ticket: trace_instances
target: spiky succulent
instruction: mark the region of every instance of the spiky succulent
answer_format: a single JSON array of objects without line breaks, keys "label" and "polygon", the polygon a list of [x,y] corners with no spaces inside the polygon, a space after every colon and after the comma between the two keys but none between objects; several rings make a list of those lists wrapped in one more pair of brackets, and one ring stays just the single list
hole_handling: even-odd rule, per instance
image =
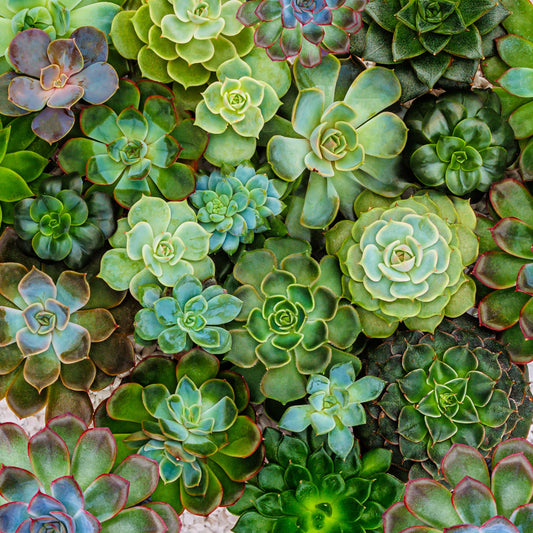
[{"label": "spiky succulent", "polygon": [[411,169],[417,178],[426,186],[444,186],[453,194],[461,196],[476,189],[486,192],[492,183],[503,178],[505,169],[515,158],[516,150],[511,127],[501,116],[501,107],[498,97],[489,90],[473,92],[447,92],[439,97],[429,96],[416,100],[410,108],[404,119],[409,129],[408,149],[407,154]]},{"label": "spiky succulent", "polygon": [[523,439],[511,439],[498,445],[493,452],[490,473],[485,460],[475,449],[463,444],[455,444],[442,461],[441,468],[447,486],[430,479],[416,479],[407,484],[403,500],[390,507],[383,516],[383,533],[410,533],[415,531],[437,533],[525,533],[530,530],[533,519],[533,445]]},{"label": "spiky succulent", "polygon": [[403,484],[387,472],[390,465],[390,452],[383,449],[376,449],[361,456],[358,443],[345,459],[338,458],[325,448],[323,438],[304,435],[293,436],[283,435],[277,430],[268,427],[264,433],[265,445],[268,463],[257,476],[248,482],[241,500],[231,507],[228,511],[241,516],[233,529],[234,533],[247,533],[252,530],[264,532],[277,532],[334,533],[339,531],[365,533],[381,531],[381,516],[385,509],[403,495]]},{"label": "spiky succulent", "polygon": [[370,424],[355,431],[367,447],[384,446],[393,450],[393,462],[398,471],[409,472],[410,478],[430,475],[437,478],[439,463],[454,443],[469,444],[486,457],[498,443],[511,437],[527,437],[533,413],[533,405],[528,387],[528,374],[511,362],[507,350],[484,330],[475,326],[475,319],[465,316],[453,321],[445,320],[433,335],[416,332],[398,335],[380,346],[368,351],[368,374],[381,377],[389,384],[382,398],[367,407]]},{"label": "spiky succulent", "polygon": [[159,462],[159,475],[162,481],[152,497],[169,503],[178,511],[185,508],[195,513],[206,515],[220,505],[231,505],[242,495],[243,482],[255,474],[262,465],[264,453],[261,443],[261,432],[252,419],[254,411],[247,407],[249,398],[245,382],[240,376],[230,372],[219,372],[219,363],[216,357],[200,350],[194,350],[181,356],[178,362],[160,358],[147,358],[134,369],[131,383],[122,384],[98,410],[96,420],[97,425],[108,425],[116,436],[129,449]]},{"label": "spiky succulent", "polygon": [[243,301],[243,307],[236,320],[243,325],[232,330],[232,348],[225,358],[238,366],[247,379],[254,401],[261,401],[266,396],[284,403],[304,397],[309,374],[323,373],[328,365],[349,360],[350,355],[342,351],[349,349],[356,339],[360,331],[359,319],[354,308],[341,302],[340,270],[332,257],[325,257],[320,264],[310,257],[310,244],[290,238],[281,239],[274,238],[266,240],[264,249],[245,252],[234,267],[233,275],[240,284],[233,294]]},{"label": "spiky succulent", "polygon": [[316,435],[328,435],[328,447],[344,461],[354,446],[354,437],[349,428],[366,423],[365,412],[361,404],[377,398],[382,392],[385,382],[379,378],[367,376],[355,381],[356,374],[352,363],[344,363],[333,366],[329,372],[329,379],[322,374],[313,374],[307,383],[308,404],[289,407],[280,420],[278,427],[292,431],[301,432],[311,425]]},{"label": "spiky succulent", "polygon": [[179,533],[180,523],[175,511],[168,505],[158,502],[141,504],[156,490],[158,482],[157,463],[139,455],[129,455],[115,465],[117,445],[110,431],[103,428],[89,428],[82,420],[69,414],[53,418],[43,429],[30,438],[20,426],[12,423],[0,424],[0,491],[3,503],[0,507],[0,529],[3,533],[42,532],[83,533],[110,533],[118,531],[128,531],[134,533]]},{"label": "spiky succulent", "polygon": [[359,56],[382,65],[393,65],[402,85],[402,101],[406,101],[426,92],[436,85],[453,86],[471,84],[481,59],[493,53],[493,38],[503,34],[503,30],[497,26],[510,14],[500,0],[369,0],[365,8],[364,29],[352,39],[353,46],[352,51]]},{"label": "spiky succulent", "polygon": [[8,72],[0,76],[0,113],[10,116],[18,116],[40,111],[32,121],[32,128],[35,134],[52,144],[65,136],[72,128],[75,120],[71,107],[82,99],[89,103],[101,104],[111,97],[118,87],[118,76],[113,67],[107,63],[108,51],[106,34],[94,27],[84,26],[74,31],[69,39],[57,39],[52,41],[47,33],[39,29],[28,29],[18,34],[10,43],[8,53],[9,61],[17,72]]},{"label": "spiky succulent", "polygon": [[133,296],[139,300],[139,286],[153,284],[172,287],[183,274],[193,274],[202,281],[214,275],[214,264],[208,256],[210,234],[197,223],[195,212],[184,202],[166,202],[162,199],[144,196],[132,206],[127,217],[118,220],[116,233],[108,240],[114,249],[107,251],[102,258],[100,275],[114,290],[124,290],[129,288]]},{"label": "spiky succulent", "polygon": [[94,252],[103,246],[107,238],[114,232],[116,227],[111,200],[107,194],[97,191],[82,197],[83,182],[78,174],[63,178],[50,178],[41,185],[41,194],[35,199],[28,198],[17,203],[14,212],[14,228],[30,250],[34,251],[39,258],[46,260],[59,261],[63,260],[69,268],[80,268],[88,261]]},{"label": "spiky succulent", "polygon": [[[478,241],[473,231],[476,224],[475,215],[468,201],[431,191],[405,199],[376,203],[377,196],[369,193],[362,196],[365,207],[371,206],[366,212],[361,212],[363,202],[358,205],[358,220],[354,223],[341,223],[328,232],[328,252],[338,256],[351,300],[362,308],[359,312],[364,333],[372,337],[386,337],[394,332],[401,321],[410,329],[433,331],[445,316],[460,316],[474,305],[475,287],[473,280],[464,273],[464,268],[475,260],[478,254]],[[377,207],[390,203],[389,207]]]},{"label": "spiky succulent", "polygon": [[329,54],[347,54],[350,46],[349,36],[359,31],[362,26],[362,19],[361,15],[367,0],[253,0],[243,3],[237,13],[237,17],[245,26],[255,26],[254,43],[265,50],[271,59],[277,61],[298,57],[303,66],[311,68],[319,64],[323,56]]},{"label": "spiky succulent", "polygon": [[211,234],[209,248],[209,252],[215,252],[221,249],[231,255],[235,253],[241,243],[249,244],[253,242],[255,234],[269,229],[268,217],[278,215],[285,205],[279,200],[280,196],[267,174],[262,172],[261,168],[256,171],[251,164],[244,164],[239,166],[234,170],[223,173],[219,170],[215,170],[208,176],[204,174],[200,175],[197,181],[196,191],[190,196],[190,200],[194,207],[198,209],[198,223]]}]

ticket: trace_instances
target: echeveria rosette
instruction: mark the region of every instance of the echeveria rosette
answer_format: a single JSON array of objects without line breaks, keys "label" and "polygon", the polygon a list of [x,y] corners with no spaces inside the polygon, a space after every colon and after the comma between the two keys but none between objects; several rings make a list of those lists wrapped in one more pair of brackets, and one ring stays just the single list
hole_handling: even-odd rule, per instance
[{"label": "echeveria rosette", "polygon": [[253,0],[244,3],[237,13],[237,19],[247,26],[255,26],[254,41],[257,46],[264,48],[271,59],[277,61],[298,57],[303,66],[310,68],[319,64],[323,56],[329,54],[347,54],[350,46],[350,36],[362,28],[362,13],[367,0]]},{"label": "echeveria rosette", "polygon": [[178,361],[156,357],[145,359],[134,369],[130,383],[123,384],[97,410],[96,425],[109,426],[122,445],[124,454],[132,450],[158,461],[161,481],[152,498],[169,503],[179,512],[184,508],[196,514],[207,515],[219,506],[231,505],[241,496],[245,481],[257,473],[263,463],[264,453],[260,431],[254,422],[253,410],[248,406],[249,394],[243,378],[232,372],[219,371],[219,361],[215,356],[197,349],[181,355]]},{"label": "echeveria rosette", "polygon": [[533,522],[533,445],[525,439],[517,438],[502,442],[494,450],[489,468],[485,459],[476,449],[463,444],[455,444],[442,460],[441,470],[444,475],[445,485],[432,479],[414,479],[406,485],[404,498],[390,507],[383,516],[383,533],[410,533],[415,531],[437,533],[524,533],[530,529]]},{"label": "echeveria rosette", "polygon": [[273,238],[266,241],[264,249],[245,252],[234,267],[233,276],[240,286],[232,293],[243,302],[243,309],[236,320],[243,325],[232,330],[232,348],[224,358],[238,366],[237,371],[245,376],[251,391],[253,401],[262,401],[265,396],[284,403],[304,397],[309,374],[324,373],[328,365],[356,359],[344,351],[349,349],[355,341],[360,331],[359,319],[354,308],[341,301],[341,274],[334,258],[326,257],[319,263],[310,257],[310,247],[308,243],[290,238]]},{"label": "echeveria rosette", "polygon": [[83,182],[77,174],[68,178],[64,187],[59,178],[50,178],[43,182],[41,189],[42,194],[33,199],[28,198],[17,203],[14,212],[14,228],[29,250],[33,250],[37,256],[44,260],[63,261],[70,268],[80,268],[87,263],[94,252],[103,246],[106,240],[116,229],[111,199],[107,194],[97,191],[82,197]]},{"label": "echeveria rosette", "polygon": [[156,462],[140,455],[125,456],[116,465],[117,445],[110,431],[105,428],[90,428],[80,419],[69,414],[52,418],[45,427],[30,438],[20,426],[10,423],[0,424],[0,459],[2,466],[0,473],[0,492],[3,504],[0,508],[0,529],[5,533],[44,531],[67,533],[109,533],[119,531],[130,531],[134,533],[178,533],[180,529],[179,517],[169,505],[159,502],[140,504],[152,495],[158,484],[158,471]]},{"label": "echeveria rosette", "polygon": [[280,532],[331,533],[342,532],[372,533],[381,531],[382,513],[403,495],[404,484],[387,472],[390,465],[390,452],[383,449],[375,449],[361,456],[358,442],[344,460],[335,455],[325,446],[324,437],[312,436],[310,431],[293,436],[285,435],[269,426],[263,433],[268,462],[256,477],[248,481],[242,498],[227,510],[240,517],[233,529],[234,533],[247,533],[253,530],[264,532]]},{"label": "echeveria rosette", "polygon": [[214,263],[208,256],[210,234],[198,224],[194,211],[184,202],[166,202],[162,199],[144,196],[132,206],[127,217],[119,220],[117,231],[109,240],[113,248],[105,253],[102,258],[100,276],[115,290],[129,289],[133,296],[139,300],[139,286],[153,284],[172,287],[180,277],[186,274],[193,274],[202,281],[214,275]]},{"label": "echeveria rosette", "polygon": [[311,426],[316,435],[327,435],[327,443],[329,448],[344,461],[354,446],[354,438],[350,428],[356,426],[365,424],[366,420],[365,412],[361,404],[375,399],[382,393],[385,383],[382,379],[371,376],[366,376],[356,381],[356,375],[354,367],[350,362],[331,366],[328,378],[320,374],[313,374],[309,379],[307,386],[307,405],[290,406],[283,415],[279,423],[279,427],[295,432],[300,432]]},{"label": "echeveria rosette", "polygon": [[231,336],[227,330],[220,326],[229,323],[238,315],[242,307],[242,302],[217,285],[211,285],[203,289],[200,281],[189,273],[178,279],[172,290],[172,294],[155,300],[151,291],[140,291],[142,295],[141,304],[145,307],[135,315],[135,334],[143,340],[157,340],[160,349],[165,353],[171,354],[189,350],[195,345],[212,354],[224,354],[231,348]]},{"label": "echeveria rosette", "polygon": [[[293,107],[292,122],[285,125],[285,131],[293,131],[292,136],[276,135],[269,140],[267,147],[268,160],[276,174],[285,181],[293,182],[303,175],[306,189],[300,221],[305,226],[311,228],[325,228],[334,220],[340,208],[345,217],[353,218],[353,203],[357,194],[365,188],[390,196],[400,194],[408,185],[399,178],[396,157],[404,148],[407,137],[407,128],[401,119],[392,112],[381,112],[400,98],[400,85],[393,71],[380,67],[369,68],[358,75],[346,91],[346,85],[338,89],[344,93],[343,100],[339,99],[337,84],[342,65],[336,57],[328,56],[313,70],[306,69],[297,61],[294,70],[299,93]],[[388,133],[385,140],[381,134],[385,129]]]},{"label": "echeveria rosette", "polygon": [[8,116],[18,116],[40,111],[32,121],[32,129],[35,134],[51,144],[64,137],[74,126],[74,114],[70,108],[82,99],[91,104],[101,104],[111,97],[118,87],[118,76],[112,66],[106,62],[108,54],[106,34],[94,27],[84,26],[72,32],[71,38],[51,40],[47,33],[39,29],[29,29],[18,34],[10,43],[8,53],[9,60],[16,72],[8,72],[0,76],[0,112]]},{"label": "echeveria rosette", "polygon": [[482,253],[476,263],[473,273],[481,283],[493,290],[483,297],[478,306],[480,324],[497,331],[503,331],[503,341],[509,344],[509,349],[514,362],[527,363],[532,359],[533,332],[533,196],[523,183],[513,179],[507,179],[492,185],[489,194],[490,205],[495,218],[478,217],[478,230],[482,244]]},{"label": "echeveria rosette", "polygon": [[211,233],[209,249],[210,253],[215,252],[221,249],[232,256],[238,250],[240,243],[249,244],[253,242],[255,234],[263,232],[269,229],[269,217],[279,215],[285,205],[279,200],[280,195],[266,173],[262,173],[260,168],[257,172],[251,164],[239,165],[235,170],[224,173],[219,170],[215,170],[209,175],[202,174],[198,178],[195,192],[188,198],[197,211],[198,223],[207,231]]},{"label": "echeveria rosette", "polygon": [[[370,337],[386,337],[392,334],[402,321],[408,328],[432,332],[445,316],[459,317],[474,305],[475,287],[473,280],[464,273],[464,269],[478,257],[478,240],[473,231],[476,224],[475,215],[468,201],[455,197],[448,197],[434,190],[402,200],[384,201],[372,193],[365,194],[367,212],[358,212],[359,217],[356,222],[337,225],[328,234],[328,253],[337,255],[344,275],[344,282],[350,300],[362,308],[358,311],[362,322],[363,332]],[[380,207],[388,202],[390,207]]]},{"label": "echeveria rosette", "polygon": [[352,53],[381,65],[393,66],[402,84],[402,101],[406,101],[427,92],[435,86],[454,87],[471,85],[481,60],[493,54],[493,38],[504,34],[504,29],[498,26],[510,13],[500,0],[369,0],[364,11],[364,29],[352,38]]},{"label": "echeveria rosette", "polygon": [[512,437],[527,437],[533,413],[531,394],[528,389],[528,374],[510,361],[509,353],[503,345],[490,336],[488,331],[477,326],[474,318],[465,316],[452,320],[445,319],[432,336],[418,332],[398,334],[383,344],[368,351],[367,374],[383,378],[387,383],[386,392],[378,401],[365,405],[368,413],[366,426],[356,428],[355,434],[366,449],[381,446],[392,450],[395,470],[403,477],[413,478],[427,476],[439,478],[438,468],[443,457],[454,443],[467,444],[475,448],[484,456],[488,456],[497,444]]},{"label": "echeveria rosette", "polygon": [[77,172],[86,176],[89,181],[113,193],[115,200],[121,205],[129,208],[144,195],[162,197],[168,200],[182,200],[193,192],[195,184],[194,172],[190,166],[176,161],[183,148],[172,134],[180,123],[172,100],[159,94],[147,95],[143,86],[148,82],[142,81],[137,85],[127,81],[121,81],[121,87],[113,99],[113,106],[99,105],[85,108],[80,114],[80,126],[86,137],[70,139],[62,148],[58,155],[58,163],[65,172]]},{"label": "echeveria rosette", "polygon": [[429,96],[416,100],[410,108],[404,119],[409,129],[408,149],[406,153],[411,169],[417,178],[426,186],[444,186],[453,194],[461,196],[471,192],[476,189],[485,193],[492,183],[503,178],[505,169],[516,157],[516,148],[511,127],[501,116],[501,105],[498,98],[491,90],[472,92],[447,92],[439,97]]}]

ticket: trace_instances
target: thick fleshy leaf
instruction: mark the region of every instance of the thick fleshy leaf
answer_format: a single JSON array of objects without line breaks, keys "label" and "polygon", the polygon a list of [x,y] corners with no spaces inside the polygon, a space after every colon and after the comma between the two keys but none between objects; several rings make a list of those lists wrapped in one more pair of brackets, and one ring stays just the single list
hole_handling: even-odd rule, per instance
[{"label": "thick fleshy leaf", "polygon": [[30,471],[16,467],[4,466],[0,471],[0,493],[5,500],[12,501],[16,501],[29,502],[31,499],[42,487],[37,478]]},{"label": "thick fleshy leaf", "polygon": [[83,99],[92,104],[102,104],[114,94],[118,87],[118,75],[112,66],[107,63],[98,62],[92,64],[77,74],[70,78],[70,83],[77,85],[84,89]]},{"label": "thick fleshy leaf", "polygon": [[153,510],[146,507],[135,507],[137,508],[126,509],[113,518],[104,522],[102,525],[101,533],[113,533],[120,531],[151,533],[164,533],[169,530],[162,518]]},{"label": "thick fleshy leaf", "polygon": [[533,495],[533,468],[524,456],[520,454],[514,454],[503,459],[493,468],[491,488],[497,504],[498,513],[505,516],[509,516],[517,507],[529,503]]},{"label": "thick fleshy leaf", "polygon": [[85,500],[85,510],[91,513],[101,522],[109,519],[118,514],[125,506],[128,496],[128,491],[129,483],[125,479],[113,474],[103,474],[95,479],[84,492]]}]

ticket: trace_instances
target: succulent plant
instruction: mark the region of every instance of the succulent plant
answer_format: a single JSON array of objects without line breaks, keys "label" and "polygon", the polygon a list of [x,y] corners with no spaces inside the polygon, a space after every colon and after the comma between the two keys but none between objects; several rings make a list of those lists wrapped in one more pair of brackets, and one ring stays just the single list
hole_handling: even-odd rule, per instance
[{"label": "succulent plant", "polygon": [[507,179],[492,185],[488,195],[495,218],[478,217],[478,231],[482,244],[482,252],[475,265],[473,273],[480,282],[493,290],[480,301],[478,309],[480,324],[497,331],[504,331],[504,341],[510,343],[511,356],[515,362],[526,363],[532,359],[533,331],[533,254],[531,250],[533,243],[533,197],[527,188],[519,181],[512,179]]},{"label": "succulent plant", "polygon": [[505,33],[498,25],[510,14],[500,0],[369,0],[364,11],[364,29],[352,39],[352,51],[359,56],[382,65],[392,65],[402,84],[402,101],[409,100],[432,89],[435,85],[454,86],[461,85],[465,87],[472,83],[481,59],[494,53],[492,47],[494,37]]},{"label": "succulent plant", "polygon": [[[389,196],[399,194],[407,187],[394,170],[395,158],[404,148],[407,136],[407,128],[401,119],[393,113],[381,111],[397,101],[400,95],[400,85],[393,72],[381,67],[369,68],[357,76],[346,91],[345,75],[340,76],[341,64],[335,56],[328,56],[316,67],[311,70],[302,67],[300,62],[295,63],[294,72],[299,93],[293,107],[292,124],[286,124],[285,131],[292,131],[290,136],[274,135],[268,143],[267,150],[268,159],[275,173],[284,180],[293,182],[303,174],[307,185],[300,223],[311,228],[324,228],[332,222],[340,209],[346,217],[353,218],[353,203],[357,194],[366,188]],[[384,130],[388,132],[386,140],[379,134]]]},{"label": "succulent plant", "polygon": [[490,473],[485,461],[478,451],[463,444],[455,444],[444,458],[441,467],[447,486],[431,479],[416,479],[407,484],[403,500],[390,507],[383,516],[383,533],[408,533],[416,531],[438,533],[524,533],[530,530],[533,519],[532,495],[533,491],[533,445],[526,440],[517,438],[503,442],[497,446],[493,453]]},{"label": "succulent plant", "polygon": [[431,191],[401,200],[384,200],[371,193],[365,194],[357,210],[359,217],[355,223],[341,223],[328,232],[328,253],[338,255],[351,301],[363,308],[358,310],[364,333],[371,337],[386,337],[392,334],[402,321],[408,328],[432,332],[445,316],[458,317],[474,305],[475,289],[474,281],[463,272],[464,268],[475,260],[478,254],[478,241],[473,231],[476,224],[475,214],[466,200]]},{"label": "succulent plant", "polygon": [[0,528],[3,533],[27,532],[31,531],[73,533],[108,533],[128,530],[133,533],[178,533],[180,526],[179,518],[169,505],[158,502],[142,504],[156,489],[158,482],[157,464],[153,460],[137,455],[130,455],[114,465],[117,448],[113,435],[105,428],[90,428],[77,417],[68,414],[53,418],[43,429],[30,438],[20,426],[12,423],[0,424],[0,459],[2,466],[0,473],[0,489],[3,504],[0,508]]},{"label": "succulent plant", "polygon": [[404,119],[409,129],[409,149],[407,153],[413,173],[425,186],[444,186],[453,194],[461,196],[476,189],[486,192],[492,183],[503,178],[505,169],[515,158],[516,150],[511,127],[501,116],[501,107],[498,97],[490,91],[465,92],[448,92],[438,97],[428,96],[416,100],[409,110]]},{"label": "succulent plant", "polygon": [[73,32],[70,39],[57,39],[52,41],[47,33],[39,29],[28,29],[16,35],[9,45],[8,56],[10,62],[17,72],[8,72],[0,76],[0,113],[9,116],[18,116],[40,111],[31,124],[34,133],[51,144],[64,137],[72,128],[75,120],[71,107],[83,98],[88,103],[99,104],[105,102],[118,88],[118,76],[112,66],[106,62],[108,54],[106,35],[95,27],[83,26]]},{"label": "succulent plant", "polygon": [[143,76],[152,80],[165,83],[175,81],[185,88],[203,86],[208,82],[211,75],[225,61],[234,57],[246,55],[253,47],[253,29],[244,27],[236,18],[236,13],[243,0],[160,0],[156,3],[144,1],[138,9],[122,11],[114,18],[110,34],[117,51],[125,58],[137,60]]},{"label": "succulent plant", "polygon": [[264,48],[271,59],[277,61],[298,57],[303,66],[311,68],[319,64],[323,56],[329,54],[347,54],[350,46],[349,36],[360,30],[362,26],[361,12],[364,8],[367,0],[337,0],[331,1],[319,0],[253,0],[243,3],[237,13],[237,17],[245,26],[255,26],[254,41],[257,46]]},{"label": "succulent plant", "polygon": [[280,195],[266,173],[262,173],[263,168],[256,171],[251,164],[242,164],[235,169],[224,174],[219,170],[215,170],[208,176],[204,174],[199,176],[196,187],[196,191],[189,197],[193,206],[198,209],[198,222],[204,229],[212,234],[210,239],[209,252],[215,252],[221,249],[231,256],[236,252],[240,243],[249,244],[253,242],[255,233],[259,233],[269,229],[268,217],[279,215],[285,205],[279,199]]},{"label": "succulent plant", "polygon": [[385,382],[379,378],[371,376],[366,376],[356,381],[354,368],[351,363],[342,363],[332,367],[329,372],[329,379],[320,374],[313,374],[307,383],[308,403],[304,405],[290,406],[283,415],[279,423],[279,427],[291,431],[300,432],[311,426],[316,435],[328,435],[328,447],[344,461],[354,446],[354,437],[350,430],[351,427],[365,424],[366,420],[365,412],[361,404],[376,399],[382,392]]},{"label": "succulent plant", "polygon": [[368,350],[367,374],[381,377],[387,381],[386,393],[377,401],[366,405],[369,424],[356,428],[356,435],[367,448],[382,446],[393,450],[393,464],[398,472],[408,473],[410,478],[425,476],[438,477],[438,470],[441,460],[454,443],[467,444],[477,449],[484,456],[488,456],[498,443],[511,437],[527,437],[533,413],[533,404],[528,387],[528,374],[512,363],[505,347],[490,336],[486,330],[476,326],[475,319],[466,315],[453,321],[445,319],[433,335],[416,332],[398,334],[378,347]]},{"label": "succulent plant", "polygon": [[253,410],[247,407],[249,397],[244,379],[231,372],[220,372],[218,358],[200,350],[193,350],[180,356],[179,362],[155,357],[145,359],[133,371],[132,382],[123,384],[97,409],[96,425],[108,425],[126,448],[157,461],[162,482],[152,496],[172,505],[178,512],[184,508],[197,514],[207,515],[220,505],[229,506],[241,496],[245,480],[253,476],[261,467],[264,455],[260,431],[253,421]]},{"label": "succulent plant", "polygon": [[247,533],[253,530],[268,533],[281,532],[332,533],[341,531],[363,533],[381,531],[381,516],[385,509],[402,496],[404,487],[396,478],[387,473],[390,463],[390,452],[383,449],[375,449],[361,457],[357,443],[344,461],[327,450],[321,438],[310,438],[304,434],[296,436],[284,435],[272,428],[266,428],[264,432],[265,445],[268,463],[257,475],[247,483],[243,496],[229,511],[240,516],[233,530],[236,533]]},{"label": "succulent plant", "polygon": [[[84,109],[80,117],[80,125],[86,137],[70,139],[62,148],[58,155],[58,162],[65,172],[77,172],[88,177],[89,181],[112,189],[115,200],[121,205],[129,208],[144,195],[163,197],[169,200],[182,200],[194,191],[195,183],[194,172],[190,166],[176,161],[182,149],[176,138],[171,135],[180,123],[173,104],[170,90],[170,98],[157,94],[147,94],[149,88],[142,85],[157,85],[146,81],[139,82],[143,95],[137,85],[122,79],[121,86],[114,100],[119,104],[112,107],[105,105],[91,106]],[[160,86],[154,89],[161,91]]]},{"label": "succulent plant", "polygon": [[310,244],[291,238],[271,238],[266,241],[264,249],[245,252],[234,267],[233,275],[240,285],[234,292],[235,296],[243,301],[243,307],[236,320],[245,324],[232,330],[232,348],[224,358],[238,366],[238,371],[244,374],[250,387],[253,401],[261,401],[265,396],[284,403],[301,398],[306,394],[307,375],[325,372],[328,365],[348,361],[351,356],[343,351],[350,348],[360,332],[359,319],[354,308],[340,301],[340,272],[334,258],[326,257],[319,263],[310,257]]},{"label": "succulent plant", "polygon": [[127,217],[119,220],[117,224],[117,232],[108,240],[114,249],[107,251],[102,258],[100,275],[114,290],[124,290],[129,288],[132,295],[140,301],[139,288],[142,285],[156,284],[172,287],[183,274],[193,274],[202,281],[214,275],[214,264],[208,256],[210,234],[197,223],[195,212],[184,202],[166,202],[159,198],[144,196],[132,206]]},{"label": "succulent plant", "polygon": [[103,246],[107,238],[114,232],[116,227],[111,200],[107,194],[96,191],[89,195],[82,197],[83,182],[79,175],[75,174],[64,178],[50,178],[42,184],[40,195],[36,199],[28,198],[17,203],[14,212],[14,227],[20,238],[27,242],[27,249],[32,250],[43,260],[64,261],[69,268],[78,269],[88,262],[94,252]]}]

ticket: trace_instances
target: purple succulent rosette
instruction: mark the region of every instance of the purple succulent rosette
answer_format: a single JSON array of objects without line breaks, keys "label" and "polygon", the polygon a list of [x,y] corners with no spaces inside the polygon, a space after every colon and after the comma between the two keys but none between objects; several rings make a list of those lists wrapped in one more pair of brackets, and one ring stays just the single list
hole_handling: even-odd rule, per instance
[{"label": "purple succulent rosette", "polygon": [[32,121],[32,131],[50,144],[62,138],[72,129],[75,120],[71,107],[82,99],[93,104],[101,104],[111,97],[118,87],[118,76],[113,67],[106,62],[108,54],[107,40],[105,34],[97,28],[86,26],[73,31],[70,39],[59,39],[52,41],[47,33],[42,30],[33,28],[24,31],[15,36],[9,45],[8,57],[16,72],[8,72],[0,76],[0,113],[10,116],[18,116],[41,111]]},{"label": "purple succulent rosette", "polygon": [[348,53],[350,45],[350,35],[356,33],[363,26],[361,13],[368,0],[253,0],[242,4],[237,13],[238,20],[247,27],[258,24],[254,36],[255,45],[265,49],[271,60],[279,61],[298,56],[304,67],[313,67],[320,63],[323,56],[329,53],[338,54]]}]

